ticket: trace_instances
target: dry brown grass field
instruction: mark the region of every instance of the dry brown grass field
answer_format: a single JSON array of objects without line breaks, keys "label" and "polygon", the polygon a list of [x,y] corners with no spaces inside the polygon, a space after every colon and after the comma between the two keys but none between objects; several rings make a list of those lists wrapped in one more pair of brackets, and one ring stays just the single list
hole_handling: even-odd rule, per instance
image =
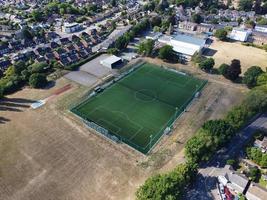
[{"label": "dry brown grass field", "polygon": [[212,57],[214,58],[215,62],[215,67],[219,67],[222,63],[230,64],[232,59],[238,59],[241,61],[242,73],[243,74],[247,69],[248,68],[252,66],[259,66],[264,70],[266,69],[267,65],[267,52],[261,49],[256,48],[254,47],[250,47],[242,45],[240,42],[222,42],[215,39],[214,40],[212,44],[211,43],[210,49],[217,51],[215,53]]},{"label": "dry brown grass field", "polygon": [[[171,169],[184,160],[182,150],[185,143],[195,132],[206,119],[222,117],[232,106],[238,104],[242,99],[246,90],[241,86],[236,86],[217,77],[209,77],[201,72],[194,72],[197,76],[209,79],[210,81],[203,91],[201,97],[195,101],[176,123],[176,128],[170,136],[165,136],[149,156],[145,156],[132,150],[125,145],[113,143],[89,130],[75,117],[68,110],[69,106],[87,92],[88,88],[78,85],[63,78],[57,80],[55,86],[49,89],[41,90],[26,88],[11,95],[0,101],[0,199],[7,200],[92,200],[116,200],[133,199],[137,187],[149,176],[154,173],[167,171]],[[57,89],[69,83],[73,85],[72,89],[55,98],[39,109],[33,110],[29,106],[33,101],[45,98],[53,93]],[[178,68],[185,67],[178,65],[172,65]]]}]

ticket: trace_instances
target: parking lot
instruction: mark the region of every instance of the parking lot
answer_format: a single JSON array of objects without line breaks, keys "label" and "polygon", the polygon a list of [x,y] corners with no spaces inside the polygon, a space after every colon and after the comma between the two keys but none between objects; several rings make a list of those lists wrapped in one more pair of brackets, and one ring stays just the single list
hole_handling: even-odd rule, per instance
[{"label": "parking lot", "polygon": [[79,70],[71,72],[65,75],[65,79],[66,78],[82,85],[90,87],[96,84],[97,82],[106,77],[113,74],[113,71],[110,69],[100,64],[100,61],[110,56],[111,55],[105,54],[103,54],[88,62],[80,67]]}]

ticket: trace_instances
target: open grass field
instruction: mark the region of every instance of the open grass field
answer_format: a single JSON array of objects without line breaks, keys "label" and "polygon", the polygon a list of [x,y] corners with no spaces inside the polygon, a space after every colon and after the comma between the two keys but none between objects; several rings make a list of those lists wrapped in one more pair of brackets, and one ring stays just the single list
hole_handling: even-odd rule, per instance
[{"label": "open grass field", "polygon": [[206,81],[195,78],[191,76],[185,75],[159,67],[149,63],[145,63],[140,67],[115,83],[100,93],[77,106],[71,111],[87,121],[97,125],[103,128],[106,133],[117,138],[137,150],[145,154],[155,145],[168,127],[171,127],[176,118],[181,114],[192,100],[197,92],[202,89]]},{"label": "open grass field", "polygon": [[249,67],[254,66],[258,66],[262,68],[264,71],[267,66],[267,52],[261,49],[256,48],[254,47],[250,47],[242,45],[240,42],[227,42],[217,41],[216,38],[212,44],[211,44],[210,48],[215,51],[215,53],[212,57],[214,58],[215,62],[215,67],[218,68],[222,63],[230,64],[232,59],[239,59],[241,63],[242,74],[244,74]]}]

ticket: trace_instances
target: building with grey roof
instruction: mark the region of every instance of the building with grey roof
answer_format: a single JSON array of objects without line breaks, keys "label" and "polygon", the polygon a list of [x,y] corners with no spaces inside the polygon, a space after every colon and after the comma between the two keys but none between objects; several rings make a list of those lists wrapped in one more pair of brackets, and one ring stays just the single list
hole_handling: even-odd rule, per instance
[{"label": "building with grey roof", "polygon": [[204,38],[199,38],[195,36],[183,34],[178,33],[178,34],[170,36],[171,37],[165,36],[161,37],[158,41],[172,46],[174,51],[180,54],[182,54],[186,56],[192,56],[194,53],[199,52],[201,53],[203,48],[205,47],[206,39]]}]

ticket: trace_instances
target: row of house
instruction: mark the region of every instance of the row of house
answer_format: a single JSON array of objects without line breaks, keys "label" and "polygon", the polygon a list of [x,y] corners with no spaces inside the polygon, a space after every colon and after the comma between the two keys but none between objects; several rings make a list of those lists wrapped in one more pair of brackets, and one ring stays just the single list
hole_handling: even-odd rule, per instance
[{"label": "row of house", "polygon": [[[24,49],[22,48],[22,44],[18,41],[16,49],[14,46],[10,47],[10,43],[2,49],[0,51],[5,58],[0,59],[0,66],[1,74],[13,63],[20,61],[25,61],[32,60],[36,62],[50,62],[54,60],[58,61],[62,66],[67,66],[75,63],[82,59],[86,58],[90,55],[92,51],[92,47],[94,46],[103,40],[99,35],[99,33],[96,29],[92,29],[87,32],[83,32],[78,36],[73,34],[71,37],[59,38],[46,44],[35,46],[33,44],[32,48]],[[18,51],[14,49],[23,50],[17,53],[10,54],[11,50],[14,52]],[[7,60],[7,54],[9,58]]]},{"label": "row of house", "polygon": [[267,195],[267,189],[264,188],[253,182],[250,182],[248,178],[242,174],[236,173],[232,168],[230,165],[226,165],[222,170],[221,168],[221,174],[222,175],[218,176],[218,181],[220,185],[221,185],[228,190],[235,196],[236,196],[241,193],[245,195],[247,200],[262,200],[266,199]]},{"label": "row of house", "polygon": [[60,38],[60,37],[57,33],[53,32],[49,32],[45,34],[45,36],[34,37],[32,40],[28,39],[21,39],[23,40],[17,39],[11,39],[5,42],[0,45],[0,58],[4,56],[5,54],[14,53],[16,52],[30,47],[30,48],[34,48],[38,45],[42,44],[46,44],[49,43],[49,42]]}]

